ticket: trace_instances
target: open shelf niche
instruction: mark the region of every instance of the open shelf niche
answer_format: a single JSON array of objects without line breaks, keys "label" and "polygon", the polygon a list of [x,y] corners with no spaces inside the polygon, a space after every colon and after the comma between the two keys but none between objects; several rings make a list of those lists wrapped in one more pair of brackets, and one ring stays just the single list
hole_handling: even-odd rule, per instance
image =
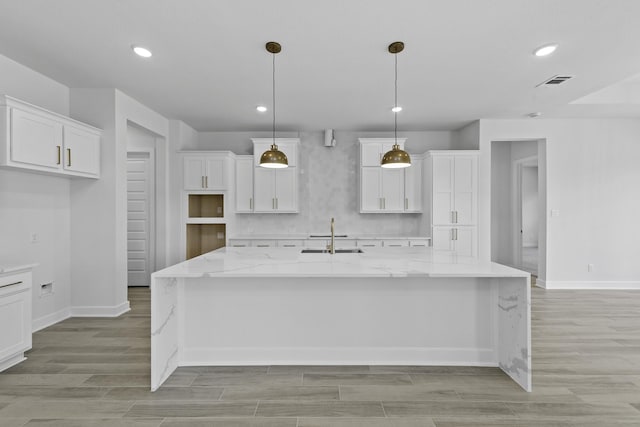
[{"label": "open shelf niche", "polygon": [[186,224],[186,259],[190,259],[203,254],[225,246],[226,226],[225,224]]}]

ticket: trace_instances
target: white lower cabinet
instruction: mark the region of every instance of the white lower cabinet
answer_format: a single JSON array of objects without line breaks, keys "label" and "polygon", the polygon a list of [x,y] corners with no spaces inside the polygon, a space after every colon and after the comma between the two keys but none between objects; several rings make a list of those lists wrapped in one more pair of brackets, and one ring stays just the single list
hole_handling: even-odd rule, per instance
[{"label": "white lower cabinet", "polygon": [[0,274],[0,326],[0,372],[24,360],[24,352],[32,348],[32,321],[31,317],[32,309],[32,275],[30,270],[12,274]]},{"label": "white lower cabinet", "polygon": [[434,250],[452,251],[460,255],[473,257],[477,256],[476,250],[477,246],[477,227],[466,227],[462,226],[458,227],[439,226],[432,228],[432,240]]}]

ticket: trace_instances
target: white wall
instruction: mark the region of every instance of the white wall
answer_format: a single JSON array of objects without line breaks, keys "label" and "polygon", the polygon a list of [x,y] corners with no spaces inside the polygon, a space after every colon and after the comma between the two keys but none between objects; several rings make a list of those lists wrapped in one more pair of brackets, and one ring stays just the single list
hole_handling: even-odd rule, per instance
[{"label": "white wall", "polygon": [[[296,214],[236,214],[236,231],[230,231],[229,235],[257,233],[328,233],[330,217],[336,217],[336,233],[375,234],[429,235],[428,230],[422,225],[422,214],[360,214],[358,199],[358,158],[359,148],[358,137],[393,137],[391,133],[365,133],[336,131],[337,146],[330,148],[324,146],[324,132],[278,133],[278,137],[300,137],[301,143],[299,173],[299,192],[300,212]],[[253,154],[252,137],[270,137],[271,133],[201,132],[198,149],[229,150],[239,154]],[[408,138],[405,147],[409,153],[422,153],[431,149],[451,149],[452,132],[402,132],[397,136]]]},{"label": "white wall", "polygon": [[510,265],[514,265],[513,240],[513,218],[512,191],[511,152],[511,142],[503,141],[505,142],[493,142],[491,149],[491,253],[491,260],[503,264]]},{"label": "white wall", "polygon": [[[69,313],[70,295],[70,264],[69,260],[70,246],[70,180],[66,178],[9,170],[0,170],[0,264],[7,266],[19,264],[38,263],[33,272],[33,328],[39,329],[67,317]],[[10,59],[0,55],[0,92],[61,114],[69,114],[69,88]],[[52,295],[40,297],[40,284],[54,282]],[[37,234],[38,243],[31,243],[31,233]]]},{"label": "white wall", "polygon": [[[526,139],[533,139],[547,141],[539,144],[539,172],[542,185],[546,180],[547,196],[541,199],[540,227],[547,240],[546,259],[541,261],[546,269],[543,284],[549,287],[601,287],[608,288],[640,286],[640,264],[634,261],[640,258],[640,198],[637,193],[640,186],[640,169],[637,162],[640,157],[640,120],[614,119],[591,120],[581,119],[532,119],[526,120],[481,120],[480,127],[481,170],[480,187],[480,257],[490,258],[491,214],[490,192],[491,178],[491,157],[492,141]],[[589,273],[586,266],[591,263],[595,267],[593,272]],[[550,216],[552,210],[558,215]]]},{"label": "white wall", "polygon": [[[101,156],[101,179],[93,182],[74,181],[72,185],[72,281],[73,285],[72,302],[72,313],[77,316],[88,315],[114,316],[128,310],[127,289],[126,155],[127,147],[127,131],[130,121],[164,138],[168,136],[168,120],[117,90],[111,89],[71,89],[71,111],[78,119],[103,129]],[[165,207],[169,201],[156,201]]]}]

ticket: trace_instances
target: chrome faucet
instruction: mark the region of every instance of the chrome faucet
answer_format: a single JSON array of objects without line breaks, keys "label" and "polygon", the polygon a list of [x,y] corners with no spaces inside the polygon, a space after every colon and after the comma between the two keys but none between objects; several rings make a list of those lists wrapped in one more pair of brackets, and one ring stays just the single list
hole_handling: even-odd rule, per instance
[{"label": "chrome faucet", "polygon": [[333,217],[331,219],[331,240],[329,245],[327,245],[327,250],[328,250],[330,254],[335,254],[335,238],[334,225],[335,221]]}]

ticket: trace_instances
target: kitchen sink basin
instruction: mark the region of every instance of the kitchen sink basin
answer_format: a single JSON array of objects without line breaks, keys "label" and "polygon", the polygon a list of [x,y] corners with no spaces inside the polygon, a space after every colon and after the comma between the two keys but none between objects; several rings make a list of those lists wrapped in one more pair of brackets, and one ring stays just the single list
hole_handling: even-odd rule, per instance
[{"label": "kitchen sink basin", "polygon": [[[335,252],[336,254],[353,253],[362,253],[364,252],[360,249],[336,249]],[[304,249],[300,252],[303,253],[329,253],[331,252],[327,249]]]}]

